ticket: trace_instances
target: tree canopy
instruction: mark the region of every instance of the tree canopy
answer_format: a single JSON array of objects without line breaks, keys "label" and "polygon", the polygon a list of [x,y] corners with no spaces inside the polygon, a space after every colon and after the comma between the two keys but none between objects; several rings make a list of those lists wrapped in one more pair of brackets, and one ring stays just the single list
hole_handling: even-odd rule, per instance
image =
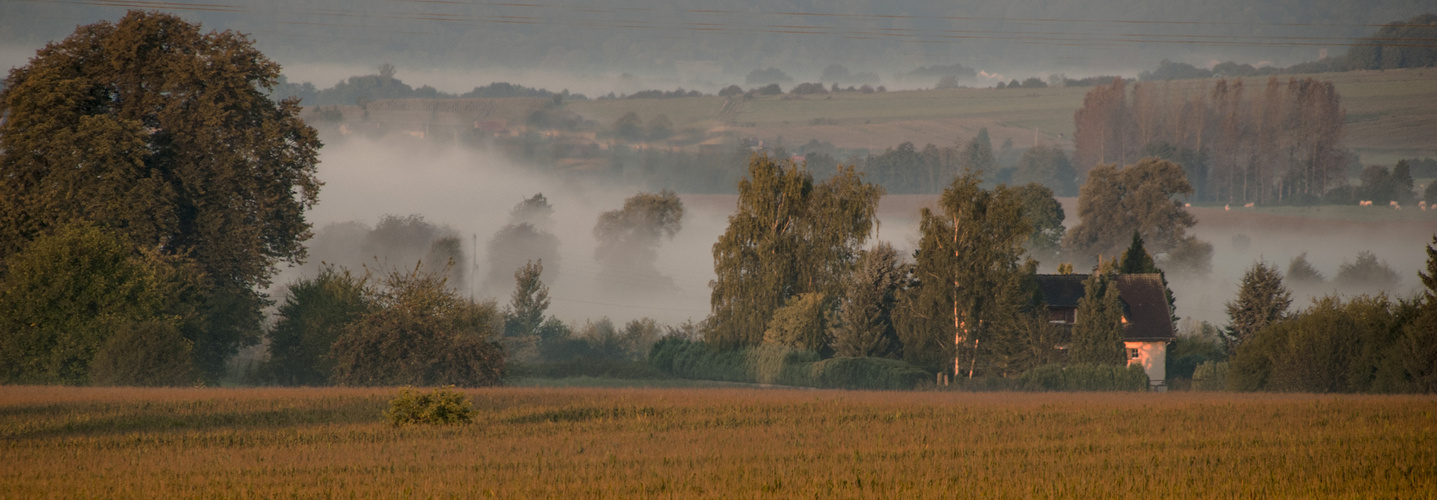
[{"label": "tree canopy", "polygon": [[42,48],[27,64],[11,71],[0,97],[0,152],[0,200],[0,262],[6,262],[27,243],[69,221],[87,220],[114,230],[134,245],[197,261],[212,292],[206,310],[210,324],[195,346],[203,368],[213,378],[222,367],[224,358],[257,337],[263,296],[256,290],[268,284],[279,262],[300,263],[311,230],[304,213],[315,204],[320,182],[315,176],[319,143],[315,131],[299,120],[297,100],[271,101],[267,95],[281,68],[255,49],[245,36],[230,31],[202,33],[200,27],[174,15],[131,11],[118,21],[79,26],[71,36]]},{"label": "tree canopy", "polygon": [[712,283],[711,303],[713,328],[707,338],[724,347],[759,345],[774,311],[788,302],[789,298],[807,292],[823,292],[834,298],[842,293],[839,279],[850,269],[873,228],[881,188],[863,181],[851,167],[843,168],[828,180],[817,184],[808,170],[787,160],[776,160],[761,154],[751,158],[748,175],[740,181],[736,213],[730,216],[727,230],[713,246],[716,278]]},{"label": "tree canopy", "polygon": [[[994,339],[1002,325],[1036,306],[1023,280],[1033,273],[1033,262],[1023,263],[1024,247],[1032,231],[1022,212],[1022,203],[1015,191],[1002,185],[992,190],[983,189],[976,172],[968,171],[953,181],[940,197],[938,213],[926,208],[921,211],[920,238],[913,275],[919,284],[900,301],[899,335],[903,342],[905,359],[917,365],[936,368],[950,362],[959,355],[968,360],[984,357],[984,363],[996,356]],[[959,342],[955,345],[955,328]]]},{"label": "tree canopy", "polygon": [[[1187,230],[1196,224],[1196,220],[1174,196],[1192,193],[1181,167],[1171,162],[1154,158],[1145,158],[1137,163],[1120,169],[1115,165],[1100,165],[1091,170],[1079,196],[1079,224],[1071,229],[1064,238],[1063,246],[1082,258],[1093,259],[1101,255],[1118,256],[1131,235],[1136,231],[1158,254],[1169,253],[1172,262],[1192,252],[1190,247],[1206,245],[1187,234]],[[1198,251],[1195,259],[1210,258],[1210,244],[1205,255]],[[1182,262],[1186,266],[1202,267],[1202,263]]]}]

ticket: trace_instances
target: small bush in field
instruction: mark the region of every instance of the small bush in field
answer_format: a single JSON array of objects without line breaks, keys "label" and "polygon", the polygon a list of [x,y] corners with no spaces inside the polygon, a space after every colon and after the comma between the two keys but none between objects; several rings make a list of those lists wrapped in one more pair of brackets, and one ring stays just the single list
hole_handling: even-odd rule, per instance
[{"label": "small bush in field", "polygon": [[430,424],[439,425],[472,423],[476,413],[468,397],[450,386],[436,388],[432,393],[426,393],[410,388],[403,388],[395,398],[391,400],[389,409],[384,412],[385,417],[395,428],[410,424]]}]

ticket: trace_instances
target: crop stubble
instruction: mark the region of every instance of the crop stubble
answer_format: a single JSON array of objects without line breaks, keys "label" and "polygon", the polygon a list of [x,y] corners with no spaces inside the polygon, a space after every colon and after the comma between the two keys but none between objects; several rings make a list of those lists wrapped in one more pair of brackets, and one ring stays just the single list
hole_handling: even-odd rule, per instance
[{"label": "crop stubble", "polygon": [[1046,394],[705,389],[572,389],[504,388],[467,391],[481,414],[475,425],[391,428],[379,416],[394,389],[116,389],[0,387],[0,496],[122,497],[215,496],[520,496],[905,496],[942,497],[1085,496],[1422,496],[1437,491],[1437,398],[1412,396],[1248,395],[1189,393],[1147,394]]}]

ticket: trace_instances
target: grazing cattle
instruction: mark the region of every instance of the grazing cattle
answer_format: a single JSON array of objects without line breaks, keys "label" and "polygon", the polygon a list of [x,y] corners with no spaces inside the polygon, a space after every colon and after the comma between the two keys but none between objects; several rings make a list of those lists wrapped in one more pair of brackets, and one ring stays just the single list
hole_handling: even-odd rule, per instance
[{"label": "grazing cattle", "polygon": [[1225,211],[1229,211],[1230,209],[1230,205],[1226,205],[1225,203],[1224,209]]},{"label": "grazing cattle", "polygon": [[1419,207],[1422,211],[1426,211],[1428,207],[1428,203],[1424,200],[1419,202]]},{"label": "grazing cattle", "polygon": [[1249,202],[1244,205],[1244,208],[1252,208],[1254,207],[1254,203],[1253,202]]},{"label": "grazing cattle", "polygon": [[1401,210],[1401,206],[1398,202],[1394,200],[1389,202],[1389,206],[1397,210]]},{"label": "grazing cattle", "polygon": [[1363,200],[1359,202],[1359,206],[1363,206],[1364,207],[1373,205],[1372,201],[1368,200]]}]

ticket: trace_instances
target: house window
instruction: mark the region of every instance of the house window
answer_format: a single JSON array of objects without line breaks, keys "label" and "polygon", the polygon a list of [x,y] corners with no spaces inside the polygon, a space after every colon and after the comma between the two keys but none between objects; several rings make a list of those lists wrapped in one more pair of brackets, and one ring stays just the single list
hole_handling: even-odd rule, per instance
[{"label": "house window", "polygon": [[1128,351],[1129,358],[1134,360],[1139,359],[1139,349],[1135,348],[1129,348]]}]

